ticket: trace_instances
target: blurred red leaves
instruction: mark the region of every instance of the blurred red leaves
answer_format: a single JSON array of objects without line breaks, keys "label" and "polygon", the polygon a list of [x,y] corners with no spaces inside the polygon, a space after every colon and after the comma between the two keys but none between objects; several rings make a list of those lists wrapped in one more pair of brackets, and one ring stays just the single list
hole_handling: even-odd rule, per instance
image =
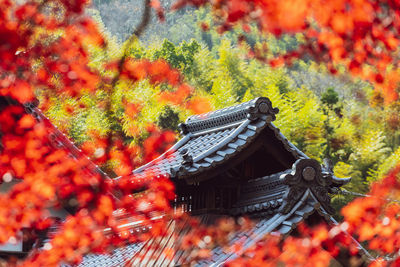
[{"label": "blurred red leaves", "polygon": [[200,114],[209,112],[213,109],[212,108],[208,99],[201,97],[197,96],[199,97],[195,97],[191,98],[191,100],[187,102],[186,107],[188,109],[192,111],[196,114]]},{"label": "blurred red leaves", "polygon": [[170,131],[160,131],[157,127],[153,125],[148,125],[147,130],[149,131],[150,135],[143,143],[145,154],[144,158],[146,163],[158,157],[165,151],[171,147],[176,141],[176,136],[174,132]]},{"label": "blurred red leaves", "polygon": [[[114,182],[109,181],[94,169],[93,164],[85,158],[84,154],[77,154],[71,155],[71,151],[66,147],[67,143],[59,144],[60,139],[51,139],[54,129],[45,119],[36,123],[31,115],[18,116],[25,111],[18,106],[10,106],[1,113],[2,125],[10,125],[7,132],[3,132],[2,140],[4,145],[0,159],[0,175],[5,183],[20,177],[23,181],[12,187],[11,191],[0,196],[0,229],[1,237],[0,242],[5,242],[16,235],[22,228],[33,227],[40,229],[49,227],[50,223],[45,221],[49,215],[47,209],[55,204],[78,208],[78,212],[74,215],[70,215],[55,236],[46,250],[34,251],[23,263],[28,266],[57,266],[61,260],[71,263],[78,263],[82,258],[82,254],[92,251],[104,252],[126,240],[136,241],[138,237],[127,230],[120,231],[114,210],[123,208],[126,216],[133,218],[138,215],[144,220],[148,221],[154,216],[154,212],[168,213],[169,203],[175,197],[173,183],[166,178],[158,178],[147,184],[147,193],[142,197],[132,199],[128,188],[126,197],[117,200],[111,193],[120,187],[122,183],[117,186]],[[163,133],[153,129],[155,135],[151,149],[157,152],[157,146],[162,146],[163,142],[169,143],[175,140],[175,134]],[[126,160],[121,146],[121,151],[112,151],[111,156],[117,153],[116,158],[121,157],[122,161]],[[131,174],[131,162],[123,162],[122,166],[129,166],[129,170],[123,174]],[[107,145],[107,141],[98,139],[97,148]],[[143,209],[141,203],[149,203],[149,209]],[[103,232],[108,227],[113,230],[113,234]],[[88,143],[85,151],[92,151]]]},{"label": "blurred red leaves", "polygon": [[[299,46],[294,54],[290,51],[283,57],[283,61],[290,64],[294,58],[307,55],[318,62],[326,63],[332,73],[337,73],[338,66],[343,66],[353,75],[369,81],[384,95],[387,103],[397,100],[398,96],[397,83],[389,82],[392,72],[396,72],[397,77],[400,62],[397,55],[400,38],[400,7],[396,1],[346,0],[317,1],[313,0],[289,0],[285,1],[273,0],[268,1],[254,0],[250,1],[236,0],[220,1],[180,0],[175,3],[175,8],[181,8],[186,5],[192,5],[196,7],[210,5],[220,32],[228,31],[236,24],[248,25],[248,23],[255,22],[262,31],[276,35],[303,33],[304,41]],[[270,60],[271,65],[280,66],[281,58]],[[258,58],[258,51],[253,51]]]},{"label": "blurred red leaves", "polygon": [[376,251],[382,256],[390,254],[400,249],[400,221],[398,215],[400,211],[400,205],[398,201],[400,193],[399,168],[390,173],[381,183],[377,183],[372,186],[370,197],[356,199],[342,210],[345,219],[349,224],[349,232],[358,237],[360,241],[367,241],[370,249]]},{"label": "blurred red leaves", "polygon": [[155,10],[158,17],[160,21],[164,21],[165,20],[165,16],[164,9],[159,0],[151,0],[150,2],[150,6]]},{"label": "blurred red leaves", "polygon": [[173,86],[179,85],[180,81],[180,75],[178,71],[171,68],[167,62],[163,60],[159,60],[152,62],[145,59],[141,60],[129,59],[129,58],[125,61],[121,75],[123,78],[125,77],[134,81],[137,81],[145,79],[149,79],[151,83],[155,84],[164,83],[168,83]]}]

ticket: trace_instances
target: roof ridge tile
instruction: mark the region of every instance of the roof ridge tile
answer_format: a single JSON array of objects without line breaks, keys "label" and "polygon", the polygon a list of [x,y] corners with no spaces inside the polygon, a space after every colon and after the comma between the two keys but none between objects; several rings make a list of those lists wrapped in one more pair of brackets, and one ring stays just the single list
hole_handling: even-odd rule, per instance
[{"label": "roof ridge tile", "polygon": [[275,120],[275,115],[279,112],[279,108],[273,108],[270,99],[266,97],[259,97],[250,101],[239,104],[238,105],[225,108],[207,113],[198,115],[194,115],[188,118],[185,123],[180,124],[181,133],[184,134],[202,131],[236,123],[246,120],[266,119],[270,121]]}]

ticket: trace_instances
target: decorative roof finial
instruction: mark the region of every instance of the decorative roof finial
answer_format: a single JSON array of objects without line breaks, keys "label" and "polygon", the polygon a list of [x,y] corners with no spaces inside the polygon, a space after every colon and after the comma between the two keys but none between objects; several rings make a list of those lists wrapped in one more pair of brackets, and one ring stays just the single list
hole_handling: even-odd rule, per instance
[{"label": "decorative roof finial", "polygon": [[350,181],[350,178],[342,179],[336,178],[331,171],[332,167],[324,167],[323,169],[316,159],[304,159],[298,159],[293,165],[291,173],[282,175],[281,178],[284,184],[289,185],[284,196],[284,203],[279,211],[286,215],[303,196],[307,190],[310,190],[312,194],[320,203],[327,213],[333,214],[334,210],[330,204],[331,199],[328,193],[334,192],[336,188]]}]

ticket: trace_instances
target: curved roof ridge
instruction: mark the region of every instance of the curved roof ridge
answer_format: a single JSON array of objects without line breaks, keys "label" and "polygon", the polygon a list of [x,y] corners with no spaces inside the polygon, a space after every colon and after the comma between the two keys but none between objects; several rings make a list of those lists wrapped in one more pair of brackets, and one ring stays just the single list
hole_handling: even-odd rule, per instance
[{"label": "curved roof ridge", "polygon": [[185,123],[180,124],[182,134],[186,134],[190,132],[196,132],[217,127],[221,127],[223,125],[228,125],[240,122],[246,120],[255,120],[262,117],[262,115],[269,115],[270,122],[271,121],[275,120],[275,115],[279,112],[279,108],[273,108],[270,99],[266,97],[259,97],[247,102],[246,102],[233,106],[210,112],[203,114],[198,115],[194,115],[188,118]]},{"label": "curved roof ridge", "polygon": [[[176,143],[166,151],[160,156],[145,164],[133,170],[132,174],[136,174],[141,172],[145,170],[145,169],[155,165],[161,160],[166,158],[169,155],[176,151],[186,143],[191,137],[191,135],[186,135],[188,136],[185,136]],[[122,177],[120,176],[116,178],[113,179],[117,179]]]}]

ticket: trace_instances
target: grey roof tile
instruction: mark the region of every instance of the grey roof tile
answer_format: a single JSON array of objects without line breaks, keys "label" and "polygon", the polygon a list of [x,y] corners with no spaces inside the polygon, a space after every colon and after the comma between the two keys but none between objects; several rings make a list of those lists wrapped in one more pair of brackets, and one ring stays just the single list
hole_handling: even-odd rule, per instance
[{"label": "grey roof tile", "polygon": [[[91,254],[85,255],[82,261],[77,267],[119,267],[125,266],[125,262],[133,257],[139,250],[144,244],[138,243],[134,243],[136,244],[131,244],[124,247],[118,248],[111,254]],[[61,266],[67,267],[70,266],[65,264]]]}]

